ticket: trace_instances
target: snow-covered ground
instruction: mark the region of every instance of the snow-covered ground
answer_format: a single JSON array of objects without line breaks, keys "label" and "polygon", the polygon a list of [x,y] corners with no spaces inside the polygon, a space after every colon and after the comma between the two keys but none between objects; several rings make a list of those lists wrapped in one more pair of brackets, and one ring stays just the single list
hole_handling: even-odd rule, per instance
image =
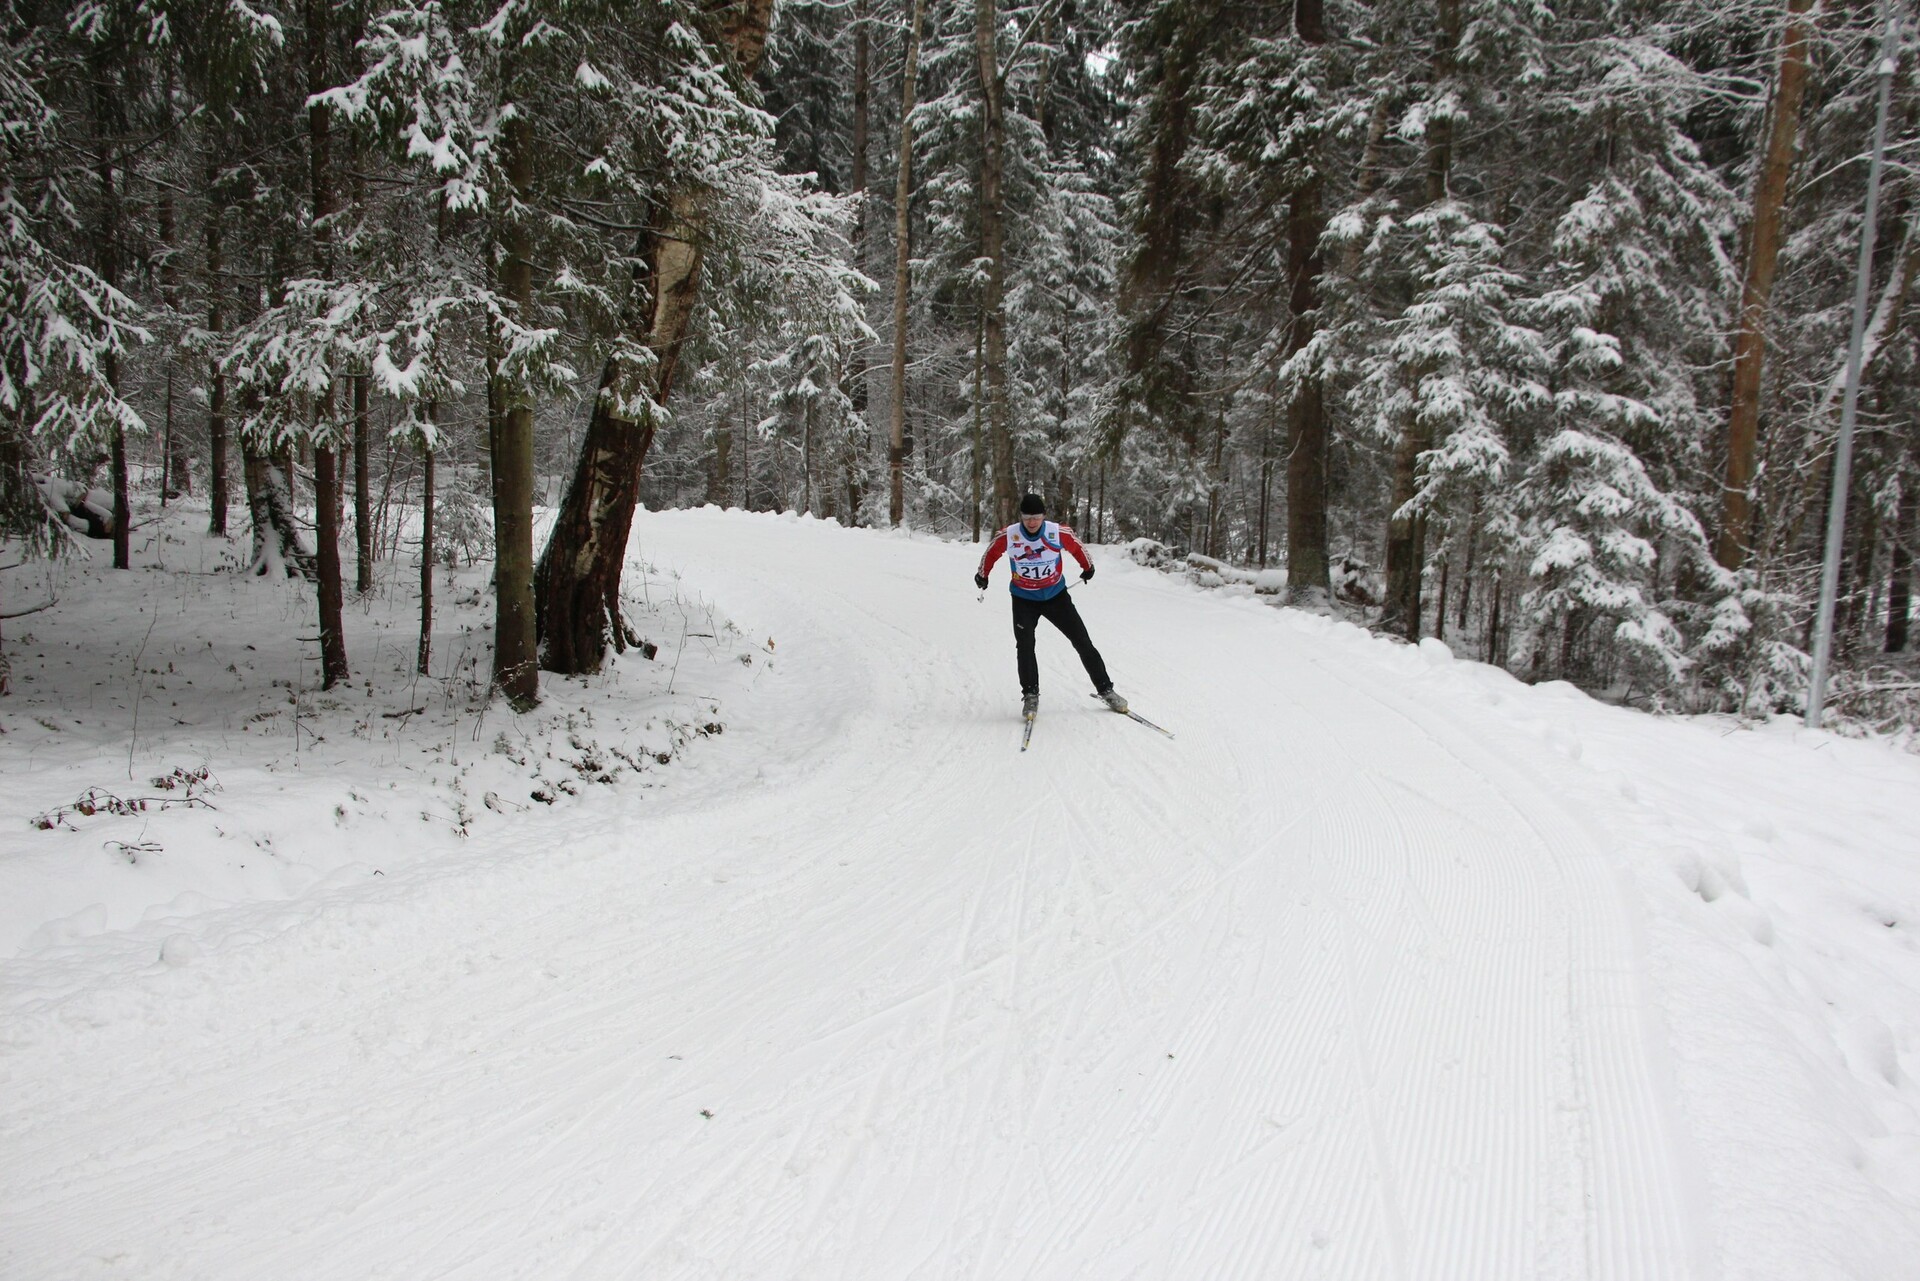
[{"label": "snow-covered ground", "polygon": [[[311,608],[298,588],[208,572],[231,552],[173,524],[133,575],[74,568],[60,607],[8,636],[17,687],[0,716],[0,1277],[995,1278],[1911,1278],[1920,1250],[1920,759],[1795,727],[1650,718],[1254,599],[1191,587],[1096,548],[1102,574],[1076,598],[1120,686],[1174,741],[1098,709],[1064,640],[1042,629],[1043,705],[1031,752],[1021,755],[1004,587],[975,600],[972,546],[713,510],[638,518],[634,591],[658,659],[627,658],[591,682],[548,682],[548,704],[524,719],[474,701],[487,611],[475,569],[450,577],[436,677],[413,680],[411,602],[396,586],[353,611],[354,689],[312,691]],[[157,799],[142,813],[76,812],[86,789]]]}]

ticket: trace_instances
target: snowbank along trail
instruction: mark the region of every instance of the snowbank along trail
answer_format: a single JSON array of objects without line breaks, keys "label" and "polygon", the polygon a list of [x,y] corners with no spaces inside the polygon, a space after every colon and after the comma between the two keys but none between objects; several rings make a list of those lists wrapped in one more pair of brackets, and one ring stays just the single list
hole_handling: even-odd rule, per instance
[{"label": "snowbank along trail", "polygon": [[237,908],[191,925],[203,955],[189,966],[114,970],[58,1001],[14,1001],[0,1063],[0,1272],[9,1277],[1658,1278],[1714,1275],[1698,1181],[1650,1024],[1630,895],[1530,762],[1504,752],[1470,711],[1343,668],[1340,647],[1262,608],[1200,594],[1107,556],[1078,603],[1123,693],[1180,737],[1172,743],[1095,705],[1069,646],[1042,628],[1043,701],[1032,751],[1021,756],[1010,628],[1001,580],[977,603],[968,546],[706,511],[641,516],[638,545],[779,656],[697,781],[668,796],[608,795],[378,884],[316,897],[269,930]]}]

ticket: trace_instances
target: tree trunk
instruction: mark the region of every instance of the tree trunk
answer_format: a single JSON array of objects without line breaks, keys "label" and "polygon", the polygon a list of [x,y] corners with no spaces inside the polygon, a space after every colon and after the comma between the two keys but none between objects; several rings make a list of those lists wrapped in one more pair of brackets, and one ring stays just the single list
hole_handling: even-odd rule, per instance
[{"label": "tree trunk", "polygon": [[[177,430],[174,415],[174,396],[177,368],[177,356],[170,350],[167,359],[166,384],[166,414],[163,444],[163,468],[161,503],[164,508],[170,498],[191,494],[191,483],[188,452],[184,433]],[[158,271],[162,300],[169,313],[179,314],[178,270],[174,260],[177,252],[173,194],[170,190],[162,189],[157,204],[158,227],[161,249],[161,256]]]},{"label": "tree trunk", "polygon": [[[431,641],[433,618],[433,567],[435,555],[435,442],[423,444],[422,519],[420,585],[420,631],[417,652],[416,671],[423,676],[430,675]],[[438,427],[438,403],[429,401],[426,407],[427,418]]]},{"label": "tree trunk", "polygon": [[354,472],[354,512],[357,558],[356,591],[362,595],[373,589],[374,544],[370,484],[370,450],[369,375],[357,374],[351,378],[354,418],[353,452]]},{"label": "tree trunk", "polygon": [[[868,183],[867,167],[870,124],[870,0],[855,0],[853,17],[854,25],[854,60],[852,94],[852,148],[850,194],[857,198],[864,196]],[[866,220],[863,212],[851,230],[856,265],[865,266],[860,261]]]},{"label": "tree trunk", "polygon": [[907,353],[906,334],[910,286],[912,134],[911,117],[915,106],[918,65],[925,0],[913,0],[902,84],[902,101],[895,201],[895,271],[893,305],[892,366],[890,388],[889,487],[889,520],[893,527],[900,526],[904,514],[905,402]]},{"label": "tree trunk", "polygon": [[[1408,509],[1417,496],[1421,458],[1433,446],[1432,429],[1414,413],[1403,423],[1394,450],[1388,529],[1385,552],[1386,597],[1379,625],[1386,631],[1401,630],[1409,640],[1418,640],[1422,622],[1421,577],[1424,566],[1424,518]],[[1430,207],[1448,199],[1453,142],[1452,120],[1440,117],[1427,123],[1427,202]],[[1453,74],[1462,18],[1462,0],[1439,0],[1433,69],[1434,90],[1437,95]]]},{"label": "tree trunk", "polygon": [[1218,406],[1212,455],[1209,461],[1209,487],[1206,518],[1205,551],[1208,556],[1220,560],[1227,559],[1226,515],[1227,478],[1226,447],[1229,431],[1226,409],[1226,399],[1223,395]]},{"label": "tree trunk", "polygon": [[1491,577],[1489,619],[1484,640],[1483,661],[1489,664],[1498,664],[1500,653],[1498,640],[1501,624],[1501,608],[1502,586],[1500,573],[1497,569]]},{"label": "tree trunk", "polygon": [[[665,197],[656,224],[644,231],[638,256],[642,278],[637,284],[649,299],[637,337],[657,358],[648,387],[633,386],[623,367],[610,358],[604,369],[576,467],[537,571],[534,601],[540,646],[538,660],[548,670],[576,675],[600,669],[610,633],[619,651],[633,639],[619,608],[620,585],[644,460],[656,429],[649,410],[642,409],[640,420],[618,416],[632,407],[666,403],[681,346],[693,313],[701,260],[700,242],[709,213],[701,193],[680,190]],[[752,78],[764,49],[773,0],[726,5],[714,0],[722,41],[743,76]]]},{"label": "tree trunk", "polygon": [[982,155],[979,190],[981,254],[988,262],[988,276],[982,304],[985,319],[984,348],[988,432],[990,439],[995,521],[1000,528],[1012,523],[1018,498],[1015,486],[1007,386],[1005,317],[1004,310],[1005,260],[1004,156],[1006,133],[1003,105],[1004,85],[997,60],[997,30],[999,15],[997,0],[976,0],[975,38],[982,95]]},{"label": "tree trunk", "polygon": [[[209,362],[209,393],[208,426],[210,456],[208,476],[209,508],[209,534],[227,536],[230,498],[227,460],[226,379],[217,353]],[[207,330],[218,342],[224,328],[222,219],[225,207],[221,195],[216,164],[209,159],[207,178],[211,200],[204,231],[206,256]]]},{"label": "tree trunk", "polygon": [[[338,546],[341,506],[332,418],[334,399],[331,383],[320,401],[313,437],[318,587],[317,591],[323,688],[330,689],[350,676],[344,640],[342,573]],[[316,271],[320,279],[333,279],[331,222],[337,210],[331,159],[330,107],[311,98],[329,89],[328,60],[330,0],[307,0],[305,33],[309,100],[308,113],[313,246]]]},{"label": "tree trunk", "polygon": [[[111,40],[96,42],[90,62],[92,121],[95,144],[98,148],[96,170],[100,204],[94,238],[98,274],[105,284],[116,289],[120,284],[119,261],[121,214],[117,146],[122,133],[119,96],[120,87]],[[113,488],[113,568],[130,569],[130,480],[124,427],[116,417],[110,437],[111,476]],[[118,396],[120,379],[117,355],[109,350],[101,355],[101,368],[106,383]]]},{"label": "tree trunk", "polygon": [[723,418],[715,425],[714,434],[715,449],[712,472],[709,481],[708,502],[723,508],[729,505],[731,434],[730,426]]},{"label": "tree trunk", "polygon": [[[1326,491],[1328,435],[1321,381],[1316,373],[1303,376],[1288,407],[1289,453],[1287,468],[1287,566],[1289,597],[1299,601],[1325,596],[1330,588]],[[1319,246],[1326,222],[1321,211],[1321,185],[1316,175],[1295,190],[1289,220],[1292,329],[1287,354],[1290,360],[1306,347],[1314,333],[1322,259]]]},{"label": "tree trunk", "polygon": [[1326,43],[1328,37],[1325,29],[1323,7],[1323,0],[1295,0],[1293,18],[1296,33],[1303,43],[1317,45]]},{"label": "tree trunk", "polygon": [[[495,352],[489,450],[495,530],[496,625],[492,683],[516,711],[527,711],[538,704],[538,656],[532,544],[532,514],[534,471],[533,413],[528,391],[501,378]],[[531,322],[532,292],[531,234],[523,218],[515,218],[501,226],[498,289],[522,324]],[[502,125],[503,167],[517,198],[528,199],[533,169],[531,122],[517,117]]]},{"label": "tree trunk", "polygon": [[1457,616],[1457,628],[1464,632],[1468,622],[1471,600],[1476,548],[1479,531],[1479,502],[1477,494],[1470,514],[1465,543],[1465,550],[1459,602]]},{"label": "tree trunk", "polygon": [[159,504],[163,512],[169,501],[172,477],[174,434],[174,372],[170,361],[166,376],[163,398],[162,457],[162,472]]},{"label": "tree trunk", "polygon": [[[129,569],[131,521],[130,494],[130,475],[124,427],[116,421],[112,431],[110,464],[114,493],[114,514],[112,536],[114,569]],[[115,355],[108,353],[102,357],[102,367],[108,384],[117,393],[119,385],[118,361]]]},{"label": "tree trunk", "polygon": [[1745,565],[1751,550],[1754,520],[1752,488],[1756,467],[1767,313],[1785,226],[1785,207],[1796,146],[1800,110],[1808,73],[1809,15],[1816,0],[1787,0],[1779,67],[1769,111],[1767,142],[1756,181],[1734,348],[1728,432],[1728,453],[1716,558],[1727,569],[1738,570]]},{"label": "tree trunk", "polygon": [[754,511],[751,489],[753,472],[752,465],[752,437],[751,424],[744,421],[740,423],[741,434],[740,438],[742,455],[742,506],[748,511]]},{"label": "tree trunk", "polygon": [[[1843,560],[1842,577],[1838,587],[1832,639],[1834,657],[1839,660],[1851,658],[1864,636],[1863,618],[1867,611],[1868,597],[1877,586],[1875,564],[1880,539],[1878,514],[1875,506],[1856,483],[1850,509],[1860,514],[1850,524],[1842,551],[1852,553]],[[1809,634],[1806,648],[1811,652],[1814,638]]]},{"label": "tree trunk", "polygon": [[1907,647],[1912,598],[1913,545],[1920,532],[1920,487],[1910,481],[1902,487],[1893,532],[1887,602],[1888,615],[1884,646],[1887,653],[1901,653]]},{"label": "tree trunk", "polygon": [[802,438],[802,497],[800,509],[803,513],[812,514],[814,473],[813,446],[814,423],[815,419],[813,402],[810,398],[803,409]]},{"label": "tree trunk", "polygon": [[[977,543],[981,542],[983,517],[984,373],[984,324],[977,324],[974,360],[973,397],[973,417],[970,458],[972,541]],[[999,529],[1012,522],[1002,522]]]},{"label": "tree trunk", "polygon": [[1406,508],[1417,495],[1419,459],[1431,446],[1430,434],[1416,423],[1404,427],[1395,445],[1392,460],[1390,511],[1385,553],[1385,594],[1380,625],[1383,630],[1402,633],[1410,640],[1418,640],[1421,617],[1421,576],[1420,517]]},{"label": "tree trunk", "polygon": [[1271,448],[1272,423],[1269,417],[1263,424],[1258,473],[1257,526],[1258,556],[1258,568],[1267,569],[1269,554],[1269,524],[1273,467]]},{"label": "tree trunk", "polygon": [[337,454],[331,447],[317,447],[314,452],[318,587],[323,690],[350,678],[343,632],[343,582],[338,540],[342,521],[342,495],[337,472]]},{"label": "tree trunk", "polygon": [[1102,543],[1106,542],[1107,524],[1107,507],[1105,503],[1105,496],[1107,476],[1107,463],[1104,457],[1100,461],[1098,472],[1098,496],[1094,526],[1095,541]]},{"label": "tree trunk", "polygon": [[[638,418],[619,417],[620,405],[664,403],[669,393],[682,338],[692,314],[701,258],[692,219],[675,219],[645,234],[640,256],[653,307],[641,336],[658,361],[650,387],[623,387],[623,370],[611,361],[605,366],[575,470],[537,571],[536,595],[542,666],[563,675],[596,672],[604,660],[609,636],[617,653],[636,639],[621,613],[619,591],[644,460],[656,429],[650,411],[642,410]],[[690,215],[696,209],[691,197],[681,197],[680,204]]]},{"label": "tree trunk", "polygon": [[1875,532],[1870,555],[1864,558],[1862,566],[1863,580],[1861,587],[1863,606],[1857,621],[1853,649],[1855,653],[1870,652],[1878,646],[1881,638],[1875,635],[1876,630],[1885,631],[1880,627],[1881,611],[1885,602],[1881,595],[1889,581],[1890,555],[1893,539],[1882,536],[1881,523],[1875,519]]},{"label": "tree trunk", "polygon": [[[871,0],[856,0],[854,12],[854,81],[852,91],[852,165],[850,191],[861,203],[861,211],[851,231],[853,264],[865,274],[868,268],[865,200],[869,179],[871,57],[870,52]],[[851,353],[848,376],[844,378],[855,421],[845,439],[842,463],[847,503],[846,525],[860,524],[864,492],[864,478],[870,457],[872,434],[869,419],[869,350],[862,344]]]}]

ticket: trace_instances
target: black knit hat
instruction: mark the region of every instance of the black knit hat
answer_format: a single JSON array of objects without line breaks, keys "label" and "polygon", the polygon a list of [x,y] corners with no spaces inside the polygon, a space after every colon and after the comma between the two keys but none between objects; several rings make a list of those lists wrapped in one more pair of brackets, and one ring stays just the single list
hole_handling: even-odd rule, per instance
[{"label": "black knit hat", "polygon": [[1045,502],[1038,494],[1028,493],[1021,500],[1019,506],[1019,512],[1022,516],[1033,515],[1044,515],[1046,510]]}]

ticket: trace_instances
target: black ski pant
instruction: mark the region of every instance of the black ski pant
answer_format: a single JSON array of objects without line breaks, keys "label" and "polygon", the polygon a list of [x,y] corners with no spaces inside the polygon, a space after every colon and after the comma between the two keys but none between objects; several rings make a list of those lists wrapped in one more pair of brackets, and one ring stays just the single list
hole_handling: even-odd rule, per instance
[{"label": "black ski pant", "polygon": [[1019,680],[1023,694],[1038,691],[1039,675],[1035,652],[1035,634],[1039,620],[1046,617],[1073,645],[1098,693],[1106,691],[1112,684],[1100,654],[1091,641],[1086,628],[1071,599],[1070,592],[1063,591],[1045,600],[1034,600],[1014,595],[1012,605]]}]

